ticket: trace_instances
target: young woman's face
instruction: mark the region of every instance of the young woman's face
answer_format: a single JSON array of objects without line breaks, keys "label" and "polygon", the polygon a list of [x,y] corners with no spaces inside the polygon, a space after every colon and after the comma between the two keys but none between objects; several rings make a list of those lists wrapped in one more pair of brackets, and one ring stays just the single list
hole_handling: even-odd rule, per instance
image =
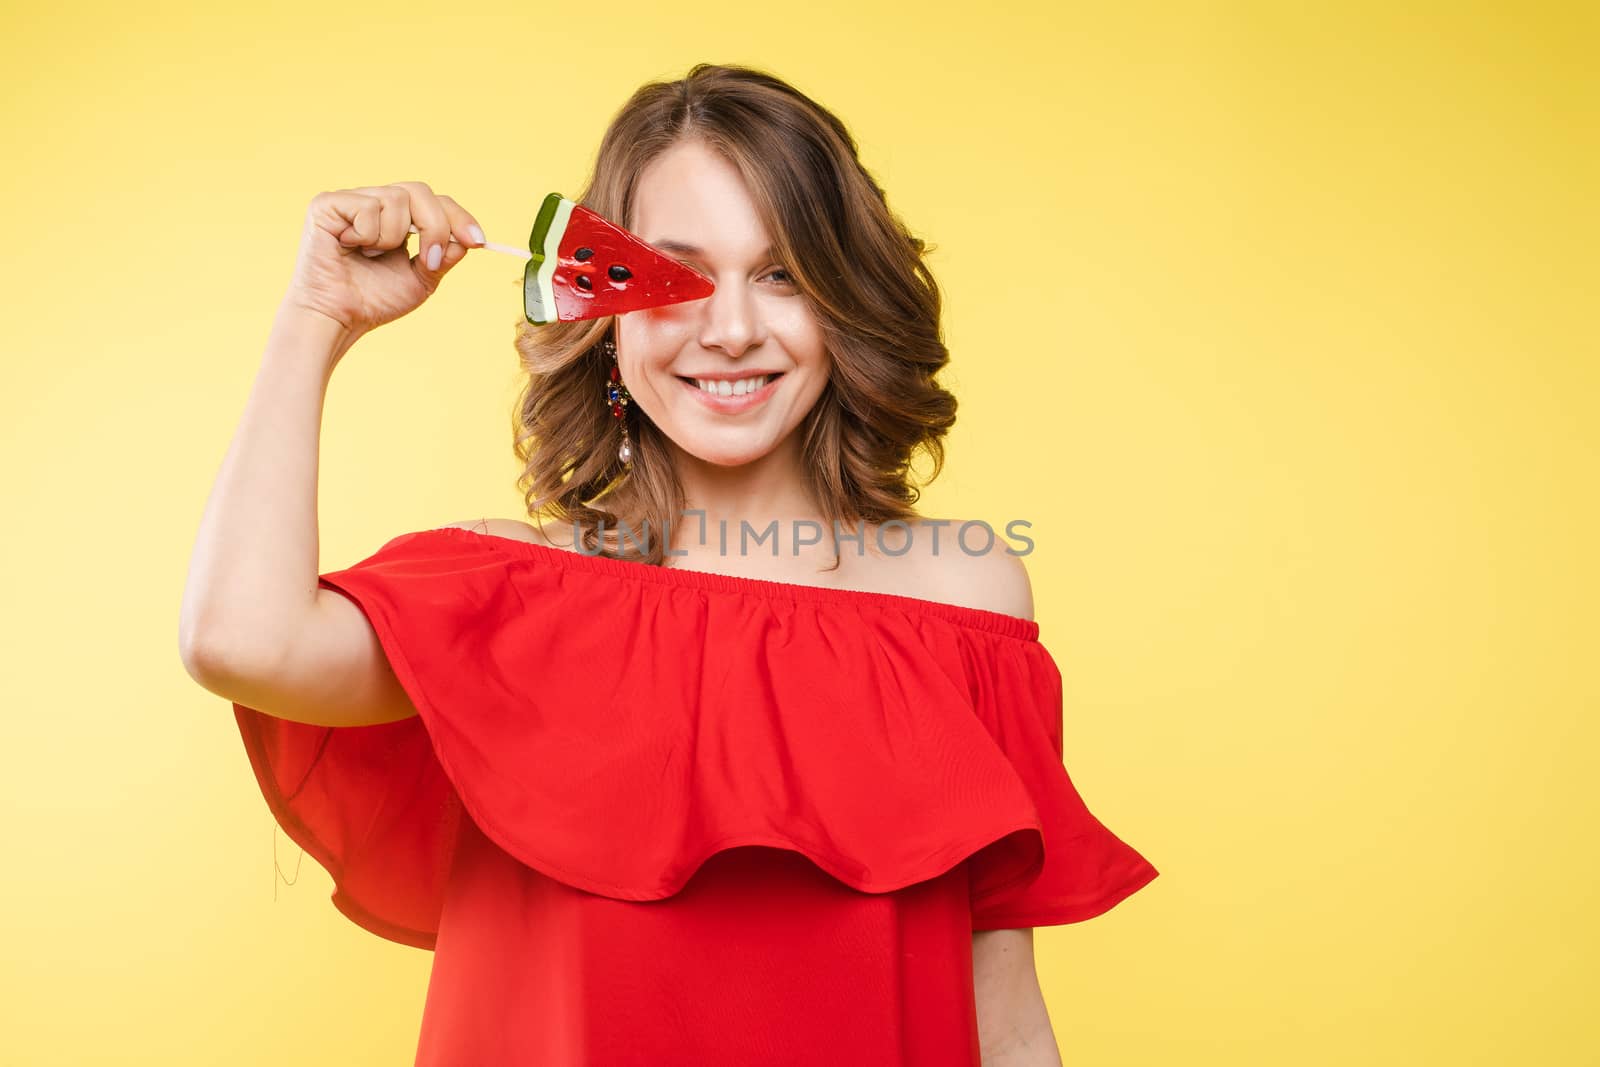
[{"label": "young woman's face", "polygon": [[771,257],[769,236],[763,228],[743,177],[734,165],[701,142],[682,142],[654,159],[639,177],[630,231],[711,278],[717,288],[708,298],[623,314],[616,319],[618,364],[633,402],[680,449],[708,463],[735,467],[763,457],[783,442],[803,419],[825,387],[831,365],[820,326],[784,265]]}]

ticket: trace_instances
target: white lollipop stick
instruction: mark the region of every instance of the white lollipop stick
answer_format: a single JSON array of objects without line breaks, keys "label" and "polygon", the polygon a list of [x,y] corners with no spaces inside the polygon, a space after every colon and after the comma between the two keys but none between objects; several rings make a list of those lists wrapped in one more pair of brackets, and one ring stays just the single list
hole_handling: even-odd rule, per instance
[{"label": "white lollipop stick", "polygon": [[[531,252],[525,249],[517,247],[486,240],[482,247],[526,260],[533,258]],[[418,228],[414,225],[408,228],[410,233],[419,233]],[[459,243],[452,233],[451,243]]]}]

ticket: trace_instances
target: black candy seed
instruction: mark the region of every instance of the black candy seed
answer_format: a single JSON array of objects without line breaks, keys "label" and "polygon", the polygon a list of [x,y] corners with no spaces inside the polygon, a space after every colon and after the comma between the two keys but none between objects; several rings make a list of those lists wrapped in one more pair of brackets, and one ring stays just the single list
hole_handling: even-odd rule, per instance
[{"label": "black candy seed", "polygon": [[624,265],[616,264],[609,267],[608,274],[612,281],[621,282],[628,280],[632,276],[630,271]]},{"label": "black candy seed", "polygon": [[581,262],[586,261],[594,256],[594,252],[591,248],[585,247],[580,247],[574,253],[574,258]]},{"label": "black candy seed", "polygon": [[577,286],[586,291],[592,291],[592,283],[589,277],[583,274],[578,274],[575,280]]}]

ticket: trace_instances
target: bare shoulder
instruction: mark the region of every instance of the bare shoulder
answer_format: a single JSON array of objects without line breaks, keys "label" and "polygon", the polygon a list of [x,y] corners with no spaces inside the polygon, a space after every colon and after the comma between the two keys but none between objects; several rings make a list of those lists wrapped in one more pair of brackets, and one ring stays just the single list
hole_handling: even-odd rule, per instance
[{"label": "bare shoulder", "polygon": [[[964,520],[924,518],[910,523],[912,550],[905,553],[907,559],[912,560],[919,584],[928,591],[919,596],[1032,620],[1034,609],[1030,578],[1020,555],[997,531],[991,535],[983,524]],[[965,537],[958,537],[964,526],[968,528]]]},{"label": "bare shoulder", "polygon": [[523,520],[484,517],[445,524],[446,527],[466,529],[476,533],[516,540],[557,548],[573,549],[574,543],[570,524],[548,520],[540,527]]}]

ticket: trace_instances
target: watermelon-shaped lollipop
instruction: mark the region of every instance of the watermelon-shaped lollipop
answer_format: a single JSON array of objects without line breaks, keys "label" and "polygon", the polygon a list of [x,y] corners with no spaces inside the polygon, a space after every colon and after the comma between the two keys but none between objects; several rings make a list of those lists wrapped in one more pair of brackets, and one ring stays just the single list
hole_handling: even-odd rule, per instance
[{"label": "watermelon-shaped lollipop", "polygon": [[548,194],[540,209],[528,244],[532,255],[524,270],[525,317],[533,324],[588,319],[703,298],[714,292],[712,279],[662,254],[637,236],[556,192]]}]

